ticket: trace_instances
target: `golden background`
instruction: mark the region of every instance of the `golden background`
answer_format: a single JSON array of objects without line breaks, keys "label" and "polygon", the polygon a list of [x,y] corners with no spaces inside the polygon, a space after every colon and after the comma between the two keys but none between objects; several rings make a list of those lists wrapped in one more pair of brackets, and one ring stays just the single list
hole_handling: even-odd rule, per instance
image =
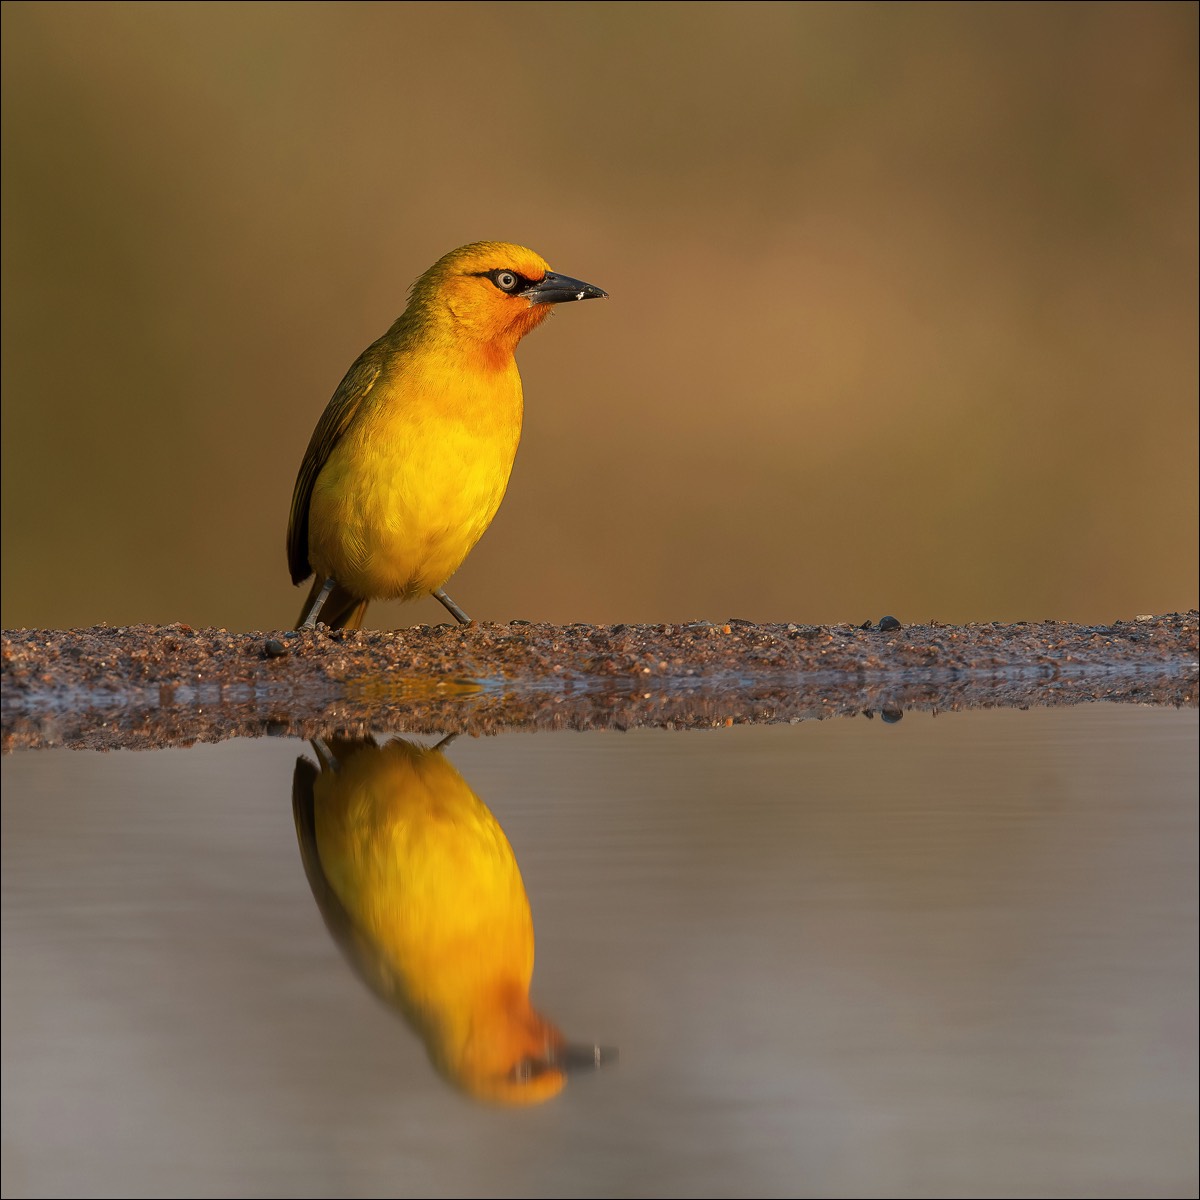
[{"label": "golden background", "polygon": [[[560,270],[608,289],[610,301],[567,307],[521,347],[527,427],[508,496],[494,525],[448,589],[475,618],[564,621],[771,620],[1109,620],[1197,604],[1197,10],[1194,4],[7,4],[3,8],[3,622],[6,627],[176,621],[241,629],[290,626],[303,596],[288,581],[283,540],[293,478],[314,423],[350,362],[402,310],[410,281],[449,248],[478,238],[526,242]],[[368,626],[446,619],[434,602],[370,608]]]}]

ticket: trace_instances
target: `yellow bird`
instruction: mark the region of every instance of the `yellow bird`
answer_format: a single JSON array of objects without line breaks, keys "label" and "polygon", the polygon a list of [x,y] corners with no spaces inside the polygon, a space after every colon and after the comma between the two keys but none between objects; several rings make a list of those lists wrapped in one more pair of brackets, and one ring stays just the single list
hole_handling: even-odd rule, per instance
[{"label": "yellow bird", "polygon": [[556,1027],[534,1010],[528,998],[534,959],[534,936],[530,907],[513,850],[495,818],[439,750],[395,739],[380,747],[374,741],[331,738],[312,742],[321,768],[301,756],[293,776],[293,811],[306,875],[330,931],[361,978],[391,1006],[397,1008],[424,1041],[433,1063],[447,1078],[474,1097],[510,1105],[542,1103],[562,1090],[569,1068],[598,1066],[616,1055],[595,1045],[569,1047]]},{"label": "yellow bird", "polygon": [[557,303],[607,296],[595,286],[550,271],[547,262],[531,250],[511,243],[477,242],[449,252],[414,282],[405,312],[353,364],[332,397],[311,438],[295,483],[288,530],[288,561],[295,585],[316,574],[297,627],[360,627],[368,600],[435,596],[461,624],[471,620],[442,589],[492,521],[504,495],[522,430],[523,392],[514,354],[518,342],[543,321]]}]

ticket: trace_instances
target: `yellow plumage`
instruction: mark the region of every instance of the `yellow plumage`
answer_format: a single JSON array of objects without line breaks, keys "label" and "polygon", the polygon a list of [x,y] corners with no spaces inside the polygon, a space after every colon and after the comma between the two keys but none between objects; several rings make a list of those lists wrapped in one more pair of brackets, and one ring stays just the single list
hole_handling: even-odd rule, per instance
[{"label": "yellow plumage", "polygon": [[554,303],[605,296],[599,288],[550,272],[545,260],[527,248],[508,243],[485,242],[464,246],[446,255],[415,282],[405,314],[354,363],[331,400],[312,437],[295,484],[288,533],[289,562],[294,583],[316,574],[300,623],[359,626],[368,600],[436,596],[460,620],[468,619],[441,590],[492,521],[505,493],[521,432],[524,397],[513,352],[522,337],[543,321]]},{"label": "yellow plumage", "polygon": [[513,850],[493,815],[439,751],[396,739],[385,745],[333,739],[314,743],[322,770],[302,758],[297,765],[293,790],[296,824],[307,875],[327,923],[358,972],[379,995],[399,1009],[425,1042],[432,1061],[450,1079],[475,1097],[508,1104],[538,1103],[560,1092],[570,1065],[598,1065],[603,1054],[594,1047],[568,1048],[558,1030],[531,1007],[528,994],[534,963],[534,934],[529,904]]}]

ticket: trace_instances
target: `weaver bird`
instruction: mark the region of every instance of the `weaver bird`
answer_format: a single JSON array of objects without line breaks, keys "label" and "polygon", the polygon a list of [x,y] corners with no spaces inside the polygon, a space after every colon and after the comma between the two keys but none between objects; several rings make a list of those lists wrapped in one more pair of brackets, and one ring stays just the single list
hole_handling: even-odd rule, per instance
[{"label": "weaver bird", "polygon": [[593,1045],[568,1046],[557,1028],[532,1008],[529,997],[534,958],[534,936],[530,907],[513,850],[495,818],[439,750],[395,739],[380,747],[373,740],[329,739],[312,741],[321,769],[301,756],[293,776],[293,811],[306,875],[328,927],[357,973],[386,1003],[399,1010],[422,1039],[434,1064],[445,1077],[476,1098],[512,1105],[540,1103],[560,1092],[572,1067],[595,1068],[616,1054]]},{"label": "weaver bird", "polygon": [[405,312],[351,366],[323,413],[309,443],[295,483],[288,530],[288,560],[294,584],[316,575],[297,626],[360,627],[368,600],[435,596],[461,624],[470,620],[442,588],[490,524],[504,496],[521,433],[524,394],[513,354],[519,341],[542,322],[557,303],[607,296],[597,287],[550,271],[546,262],[532,250],[510,243],[478,242],[449,252],[414,282]]}]

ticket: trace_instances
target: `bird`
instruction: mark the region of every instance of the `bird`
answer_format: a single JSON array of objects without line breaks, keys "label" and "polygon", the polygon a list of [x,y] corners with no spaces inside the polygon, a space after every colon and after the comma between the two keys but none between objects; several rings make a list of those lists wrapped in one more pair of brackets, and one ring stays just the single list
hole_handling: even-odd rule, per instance
[{"label": "bird", "polygon": [[557,304],[608,296],[601,288],[552,271],[540,254],[514,243],[485,241],[464,245],[444,255],[413,283],[404,313],[351,365],[318,421],[298,471],[291,502],[287,540],[288,563],[294,585],[315,577],[296,627],[360,628],[369,600],[435,597],[460,624],[471,620],[443,588],[490,524],[505,494],[522,428],[523,390],[513,351],[524,336],[540,325]]},{"label": "bird", "polygon": [[562,1091],[569,1071],[599,1066],[616,1058],[615,1049],[568,1044],[557,1027],[533,1008],[529,998],[534,959],[534,932],[529,902],[513,850],[495,817],[443,754],[447,739],[432,748],[398,737],[380,745],[374,739],[331,736],[311,740],[319,765],[301,755],[293,773],[293,814],[305,872],[327,927],[362,980],[418,1032],[438,1072],[473,1098],[509,1106],[542,1103]]}]

